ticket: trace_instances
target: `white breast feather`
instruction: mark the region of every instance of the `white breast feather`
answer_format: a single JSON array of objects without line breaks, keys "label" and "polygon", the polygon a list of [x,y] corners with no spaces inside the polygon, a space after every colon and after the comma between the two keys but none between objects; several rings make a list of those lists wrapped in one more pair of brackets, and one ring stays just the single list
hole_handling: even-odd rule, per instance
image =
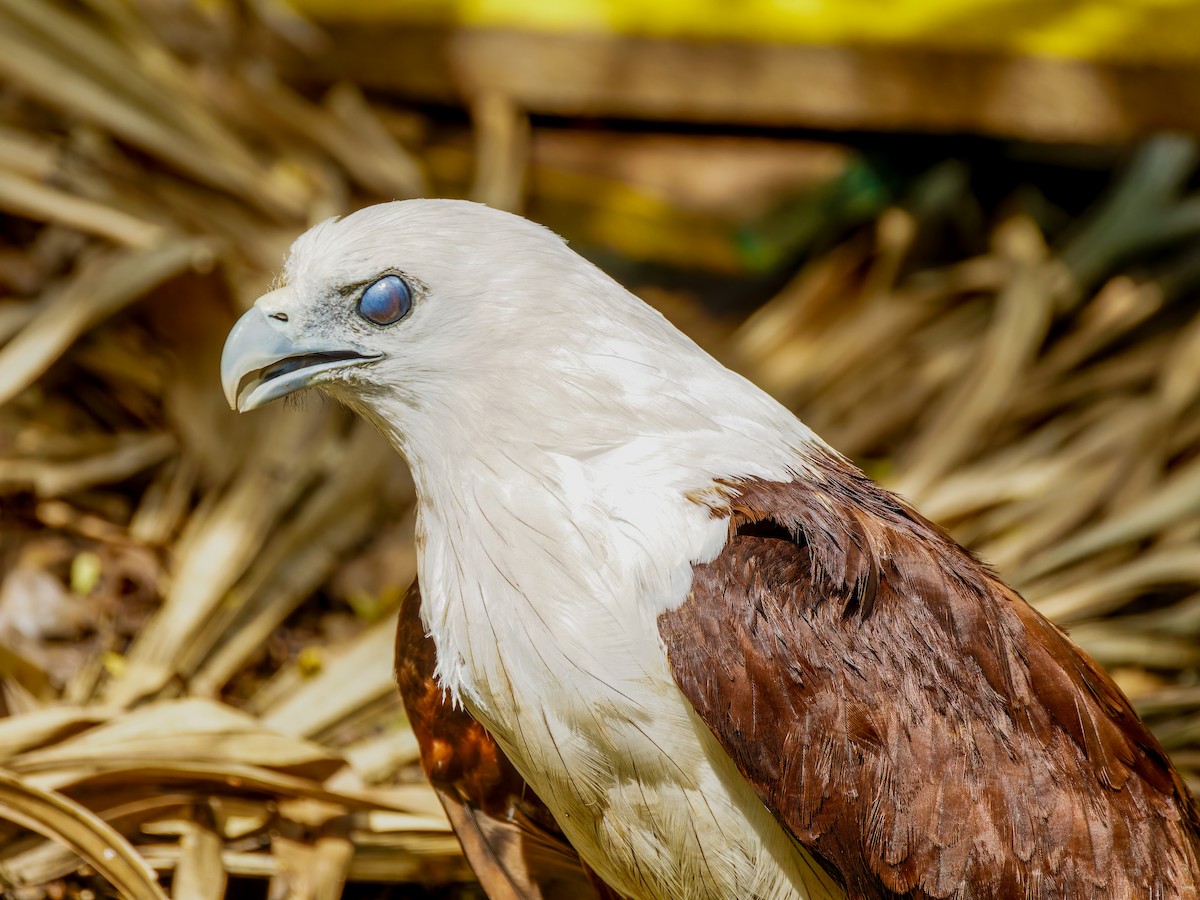
[{"label": "white breast feather", "polygon": [[[524,442],[508,448],[492,442],[475,450],[472,464],[456,451],[453,478],[437,480],[452,489],[424,491],[420,510],[421,570],[426,623],[439,648],[439,679],[486,725],[554,812],[573,843],[610,884],[633,898],[841,896],[824,873],[799,852],[737,771],[674,684],[657,626],[657,615],[682,603],[690,589],[693,563],[713,560],[727,541],[729,523],[689,497],[714,490],[713,472],[788,481],[799,463],[793,442],[806,438],[797,428],[781,441],[780,430],[735,420],[700,423],[690,433],[644,434],[582,456]],[[746,408],[762,407],[761,398],[748,394]],[[728,382],[712,386],[727,393],[742,385]],[[651,379],[646,389],[662,391],[661,379]]]}]

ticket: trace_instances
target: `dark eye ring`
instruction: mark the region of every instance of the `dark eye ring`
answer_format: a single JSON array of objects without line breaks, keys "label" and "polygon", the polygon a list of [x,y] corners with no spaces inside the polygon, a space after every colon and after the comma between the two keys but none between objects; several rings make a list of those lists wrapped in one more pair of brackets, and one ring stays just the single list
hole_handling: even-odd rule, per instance
[{"label": "dark eye ring", "polygon": [[357,306],[359,315],[376,325],[384,326],[392,324],[404,318],[412,308],[412,296],[410,288],[403,278],[397,275],[385,275],[368,286],[361,295]]}]

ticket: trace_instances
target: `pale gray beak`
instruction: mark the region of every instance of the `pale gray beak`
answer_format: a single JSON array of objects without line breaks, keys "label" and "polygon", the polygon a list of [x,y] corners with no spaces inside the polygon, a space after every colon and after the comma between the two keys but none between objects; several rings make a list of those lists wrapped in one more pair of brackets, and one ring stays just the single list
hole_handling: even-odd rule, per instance
[{"label": "pale gray beak", "polygon": [[233,409],[243,412],[254,409],[320,381],[320,375],[330,370],[379,358],[379,354],[372,354],[348,347],[341,347],[295,340],[287,335],[283,323],[277,325],[256,305],[246,312],[233,327],[224,346],[221,362],[221,380],[226,399]]}]

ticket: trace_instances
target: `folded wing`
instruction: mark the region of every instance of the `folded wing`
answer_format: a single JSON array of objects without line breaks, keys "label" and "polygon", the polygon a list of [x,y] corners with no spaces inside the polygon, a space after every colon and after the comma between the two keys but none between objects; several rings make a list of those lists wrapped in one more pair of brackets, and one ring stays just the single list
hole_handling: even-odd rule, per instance
[{"label": "folded wing", "polygon": [[677,683],[769,808],[841,880],[853,897],[1197,896],[1198,826],[1193,800],[1162,749],[1103,670],[950,538],[841,459],[830,455],[793,483],[731,482],[727,491],[731,538],[718,559],[695,567],[694,588],[683,606],[661,615],[659,624]]}]

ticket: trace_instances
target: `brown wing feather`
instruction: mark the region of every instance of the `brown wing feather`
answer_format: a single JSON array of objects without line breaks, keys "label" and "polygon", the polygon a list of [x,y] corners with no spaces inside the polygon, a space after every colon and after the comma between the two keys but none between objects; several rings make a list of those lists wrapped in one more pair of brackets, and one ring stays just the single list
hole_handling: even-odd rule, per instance
[{"label": "brown wing feather", "polygon": [[676,681],[764,801],[800,842],[836,871],[853,897],[1196,897],[1200,829],[1192,799],[1164,752],[1108,676],[1072,642],[941,531],[847,463],[831,455],[818,460],[817,473],[788,484],[748,482],[729,485],[730,541],[716,561],[695,567],[694,589],[683,606],[659,618]]},{"label": "brown wing feather", "polygon": [[435,681],[436,648],[425,632],[419,616],[420,594],[415,582],[401,607],[396,643],[396,673],[400,692],[420,747],[422,766],[441,801],[467,859],[491,900],[621,900],[583,862],[559,829],[550,811],[527,785],[487,731],[464,710],[453,706]]}]

